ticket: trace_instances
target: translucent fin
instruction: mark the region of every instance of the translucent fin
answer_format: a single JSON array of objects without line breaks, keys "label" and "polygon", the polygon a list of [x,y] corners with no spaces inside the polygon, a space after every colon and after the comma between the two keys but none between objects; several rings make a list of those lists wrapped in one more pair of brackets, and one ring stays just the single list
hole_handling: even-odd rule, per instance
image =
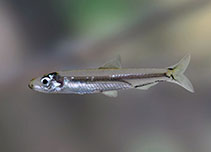
[{"label": "translucent fin", "polygon": [[118,96],[118,92],[116,91],[104,91],[106,92],[102,92],[105,96],[112,97],[117,97]]},{"label": "translucent fin", "polygon": [[152,87],[158,84],[159,83],[150,83],[152,84],[148,84],[143,86],[137,87],[139,86],[134,87],[137,89],[143,90],[147,90]]},{"label": "translucent fin", "polygon": [[177,64],[170,67],[167,69],[171,69],[175,71],[173,72],[176,74],[183,74],[186,70],[189,64],[191,59],[191,55],[189,54],[188,54],[182,58],[179,62],[178,64],[177,62]]},{"label": "translucent fin", "polygon": [[118,56],[114,59],[104,64],[103,66],[99,67],[99,69],[120,69],[121,67],[121,59],[120,55]]},{"label": "translucent fin", "polygon": [[185,75],[183,74],[186,70],[190,62],[191,57],[190,54],[187,54],[179,63],[175,65],[168,68],[168,73],[167,71],[166,75],[172,78],[170,81],[171,82],[175,83],[181,86],[189,91],[193,93],[194,91],[194,89],[191,83]]},{"label": "translucent fin", "polygon": [[189,79],[183,74],[182,74],[178,76],[175,76],[176,82],[177,84],[183,87],[189,91],[193,93],[194,93],[194,89]]}]

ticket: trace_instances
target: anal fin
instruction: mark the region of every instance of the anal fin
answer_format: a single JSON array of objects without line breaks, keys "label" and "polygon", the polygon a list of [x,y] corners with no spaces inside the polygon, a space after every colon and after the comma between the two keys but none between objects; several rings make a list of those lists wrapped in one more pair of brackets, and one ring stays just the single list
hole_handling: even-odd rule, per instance
[{"label": "anal fin", "polygon": [[153,82],[155,83],[151,83],[143,85],[135,86],[136,89],[145,90],[147,90],[152,87],[158,84],[158,82]]}]

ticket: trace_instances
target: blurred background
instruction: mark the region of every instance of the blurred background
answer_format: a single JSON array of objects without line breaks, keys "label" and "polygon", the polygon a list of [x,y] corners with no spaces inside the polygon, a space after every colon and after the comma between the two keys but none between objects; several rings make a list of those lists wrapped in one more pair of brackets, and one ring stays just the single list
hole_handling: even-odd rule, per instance
[{"label": "blurred background", "polygon": [[[211,97],[210,93],[211,87],[211,0],[180,0],[174,1],[164,0],[61,0],[0,0],[0,7],[0,142],[0,152],[7,152],[127,152],[211,152]],[[76,95],[53,95],[34,92],[27,87],[29,81],[33,78],[53,71],[78,69],[95,68],[119,54],[122,56],[123,67],[162,68],[177,63],[188,51],[192,56],[191,63],[186,73],[194,85],[196,93],[192,94],[177,85],[166,83],[160,84],[146,91],[137,90],[121,91],[118,98],[109,98],[100,94],[80,96]]]}]

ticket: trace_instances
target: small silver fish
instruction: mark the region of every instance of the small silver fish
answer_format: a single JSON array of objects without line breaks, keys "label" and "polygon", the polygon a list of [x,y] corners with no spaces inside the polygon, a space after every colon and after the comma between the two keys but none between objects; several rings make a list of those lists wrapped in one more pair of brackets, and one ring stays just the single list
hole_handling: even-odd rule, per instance
[{"label": "small silver fish", "polygon": [[121,60],[119,56],[117,58],[105,64],[101,67],[97,69],[82,70],[72,71],[67,71],[53,72],[38,78],[32,79],[29,85],[30,88],[36,91],[44,93],[74,94],[81,94],[81,95],[85,94],[102,93],[110,97],[117,97],[118,93],[117,92],[118,90],[133,89],[137,89],[146,90],[155,85],[161,82],[170,82],[175,83],[183,87],[189,91],[194,92],[193,86],[186,76],[183,74],[185,71],[190,61],[190,55],[188,54],[177,64],[173,66],[167,68],[161,69],[121,69]]}]

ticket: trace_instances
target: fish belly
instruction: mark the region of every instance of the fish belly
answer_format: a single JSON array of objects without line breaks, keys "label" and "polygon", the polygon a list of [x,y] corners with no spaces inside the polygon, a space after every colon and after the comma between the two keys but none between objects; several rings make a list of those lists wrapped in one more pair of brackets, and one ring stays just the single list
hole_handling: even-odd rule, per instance
[{"label": "fish belly", "polygon": [[125,82],[112,81],[104,82],[106,81],[92,82],[82,82],[78,81],[76,82],[70,82],[67,87],[65,87],[64,91],[63,89],[64,93],[87,94],[96,93],[98,93],[108,91],[117,90],[121,90],[133,88],[134,87]]}]

